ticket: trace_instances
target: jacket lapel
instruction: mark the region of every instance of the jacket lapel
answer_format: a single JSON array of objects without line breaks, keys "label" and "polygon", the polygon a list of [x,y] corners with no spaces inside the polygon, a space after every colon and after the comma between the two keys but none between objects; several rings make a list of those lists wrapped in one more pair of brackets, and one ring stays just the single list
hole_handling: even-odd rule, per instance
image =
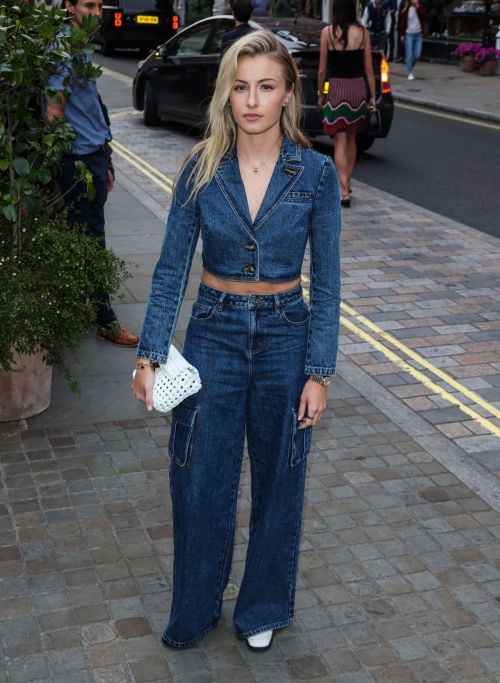
[{"label": "jacket lapel", "polygon": [[254,222],[251,221],[244,187],[239,170],[235,148],[233,148],[226,159],[220,164],[215,176],[216,180],[228,203],[240,222],[248,229],[255,231],[267,220],[280,204],[282,200],[295,184],[305,168],[300,163],[301,157],[300,146],[285,139],[283,142],[281,152],[261,205]]}]

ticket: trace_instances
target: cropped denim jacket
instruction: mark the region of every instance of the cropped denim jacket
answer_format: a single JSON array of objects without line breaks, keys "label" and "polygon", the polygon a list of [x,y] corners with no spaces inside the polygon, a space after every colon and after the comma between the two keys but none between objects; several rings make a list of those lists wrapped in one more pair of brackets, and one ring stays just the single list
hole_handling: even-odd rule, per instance
[{"label": "cropped denim jacket", "polygon": [[285,139],[282,145],[280,155],[258,214],[252,223],[234,146],[221,162],[213,179],[199,191],[195,199],[188,202],[191,185],[189,177],[194,161],[187,164],[178,179],[168,219],[160,257],[153,276],[152,288],[138,349],[138,357],[165,362],[187,284],[192,260],[200,232],[202,237],[202,266],[217,277],[249,283],[256,282],[285,283],[300,277],[306,244],[310,243],[310,318],[304,374],[335,375],[339,325],[340,293],[340,261],[339,257],[340,215],[339,191],[334,166],[330,158]]}]

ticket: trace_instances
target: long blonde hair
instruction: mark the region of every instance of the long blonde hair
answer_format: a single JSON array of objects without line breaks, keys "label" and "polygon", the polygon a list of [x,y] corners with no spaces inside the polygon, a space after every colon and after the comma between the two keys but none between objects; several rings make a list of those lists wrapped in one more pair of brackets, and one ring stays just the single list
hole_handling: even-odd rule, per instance
[{"label": "long blonde hair", "polygon": [[229,98],[236,75],[238,59],[245,56],[265,55],[281,64],[287,91],[292,91],[288,105],[283,108],[281,118],[281,131],[284,136],[308,148],[310,143],[300,129],[301,105],[301,94],[300,79],[297,68],[289,52],[270,31],[258,30],[249,33],[235,42],[226,52],[221,61],[214,92],[207,114],[207,123],[204,139],[194,147],[186,160],[184,167],[195,155],[197,157],[189,177],[194,182],[188,199],[194,198],[201,188],[211,181],[223,156],[229,152],[236,140],[237,128],[229,104]]}]

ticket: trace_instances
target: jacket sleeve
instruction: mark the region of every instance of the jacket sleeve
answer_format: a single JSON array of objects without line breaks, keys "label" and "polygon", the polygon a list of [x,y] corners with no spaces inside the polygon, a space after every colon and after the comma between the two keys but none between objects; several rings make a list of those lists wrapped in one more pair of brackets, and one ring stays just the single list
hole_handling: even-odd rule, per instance
[{"label": "jacket sleeve", "polygon": [[338,345],[340,308],[340,200],[337,177],[332,159],[326,156],[312,211],[309,236],[311,256],[310,267],[310,303],[311,317],[309,327],[305,369],[305,374],[312,374],[326,376],[335,374]]},{"label": "jacket sleeve", "polygon": [[182,171],[176,185],[167,223],[160,256],[153,275],[151,291],[141,334],[137,353],[138,357],[151,359],[162,363],[166,362],[172,338],[187,285],[192,261],[200,230],[199,212],[197,200],[188,200],[191,184],[188,179],[194,163],[192,159]]}]

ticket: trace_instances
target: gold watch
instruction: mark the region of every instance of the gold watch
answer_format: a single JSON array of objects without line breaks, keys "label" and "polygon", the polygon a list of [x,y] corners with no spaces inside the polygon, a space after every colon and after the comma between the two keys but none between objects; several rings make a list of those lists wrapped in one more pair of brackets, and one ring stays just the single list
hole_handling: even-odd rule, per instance
[{"label": "gold watch", "polygon": [[329,376],[309,375],[309,379],[321,385],[326,387],[330,385],[332,378]]}]

